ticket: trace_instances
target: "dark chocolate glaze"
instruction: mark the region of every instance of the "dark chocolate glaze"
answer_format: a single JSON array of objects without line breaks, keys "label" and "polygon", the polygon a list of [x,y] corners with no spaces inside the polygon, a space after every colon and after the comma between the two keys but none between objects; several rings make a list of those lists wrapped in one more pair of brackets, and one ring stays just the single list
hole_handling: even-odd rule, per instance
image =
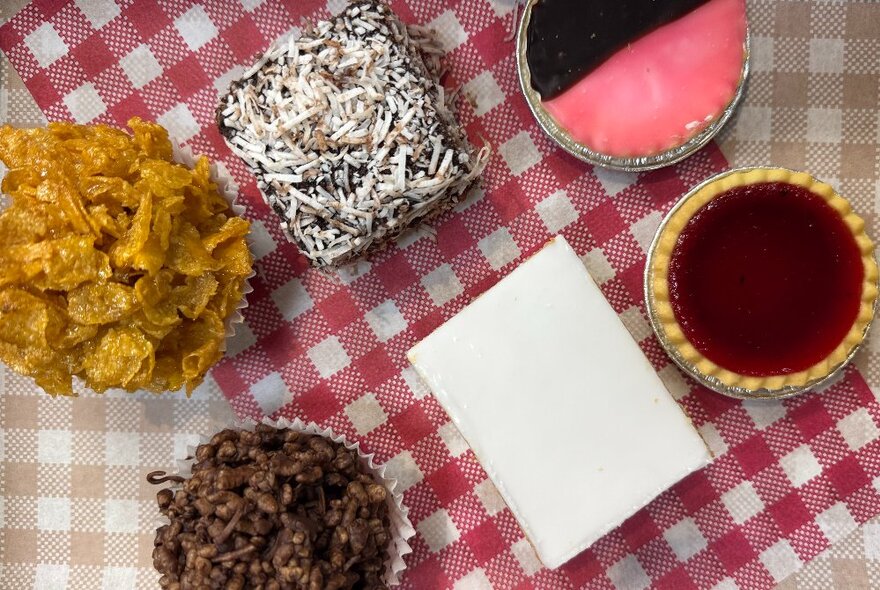
[{"label": "dark chocolate glaze", "polygon": [[623,47],[657,28],[675,21],[709,0],[539,0],[533,7],[528,32],[527,58],[533,88],[546,100],[561,94]]}]

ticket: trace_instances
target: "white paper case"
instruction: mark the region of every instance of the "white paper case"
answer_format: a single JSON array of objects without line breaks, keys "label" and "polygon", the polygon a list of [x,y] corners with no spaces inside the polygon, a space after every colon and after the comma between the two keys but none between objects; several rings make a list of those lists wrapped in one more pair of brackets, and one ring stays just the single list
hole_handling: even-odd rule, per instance
[{"label": "white paper case", "polygon": [[[244,207],[237,202],[238,194],[238,186],[224,167],[219,166],[216,162],[212,162],[210,166],[211,180],[217,184],[219,193],[224,196],[230,205],[232,212],[237,216],[244,219]],[[234,311],[225,320],[225,337],[220,346],[221,352],[226,352],[228,339],[234,336],[236,325],[244,321],[242,310],[248,306],[247,295],[253,291],[250,280],[255,274],[252,263],[251,272],[245,279],[241,300]],[[193,169],[199,157],[194,155],[189,145],[179,145],[175,139],[171,138],[173,149],[173,161]],[[246,239],[253,260],[253,244],[249,234]]]},{"label": "white paper case", "polygon": [[[413,551],[407,541],[415,535],[415,531],[408,517],[408,509],[403,505],[401,493],[395,491],[397,480],[385,476],[385,465],[376,465],[373,460],[374,455],[362,453],[358,443],[351,443],[343,436],[335,434],[330,428],[322,429],[313,422],[307,424],[298,419],[291,421],[284,418],[276,420],[265,418],[260,423],[280,429],[288,429],[306,434],[323,436],[356,452],[365,471],[370,474],[390,492],[387,497],[391,534],[391,540],[388,545],[388,554],[385,561],[385,583],[389,586],[397,586],[400,582],[400,575],[407,568],[403,557]],[[195,460],[195,447],[187,446],[187,458],[177,459],[178,475],[188,478],[192,475],[191,468]],[[225,427],[237,430],[252,430],[259,423],[251,419],[231,423]],[[212,437],[201,435],[199,444],[208,443]],[[167,525],[167,519],[161,518],[157,526]],[[172,488],[179,487],[173,484]]]}]

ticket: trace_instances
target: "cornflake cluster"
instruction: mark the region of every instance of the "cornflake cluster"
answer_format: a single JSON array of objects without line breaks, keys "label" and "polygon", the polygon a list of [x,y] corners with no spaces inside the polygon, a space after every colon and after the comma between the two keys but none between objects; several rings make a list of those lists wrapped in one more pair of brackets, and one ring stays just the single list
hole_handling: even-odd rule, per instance
[{"label": "cornflake cluster", "polygon": [[0,360],[15,371],[34,378],[36,383],[50,394],[74,395],[72,376],[80,377],[88,387],[100,393],[110,388],[147,389],[158,393],[186,388],[190,393],[222,355],[227,332],[226,323],[243,298],[252,261],[246,240],[250,223],[236,216],[229,202],[211,179],[210,163],[202,156],[192,170],[172,160],[172,147],[165,128],[134,118],[128,122],[132,134],[104,125],[87,126],[53,121],[46,128],[24,129],[0,126],[0,159],[10,170],[1,183],[11,202],[0,214]]},{"label": "cornflake cluster", "polygon": [[452,114],[437,72],[439,50],[428,42],[424,30],[408,30],[386,5],[378,0],[359,0],[331,21],[322,21],[298,39],[272,48],[232,87],[217,111],[218,124],[232,149],[253,169],[266,200],[281,218],[283,229],[315,266],[338,266],[380,248],[403,230],[452,207],[475,182],[489,158],[488,146],[475,153]]}]

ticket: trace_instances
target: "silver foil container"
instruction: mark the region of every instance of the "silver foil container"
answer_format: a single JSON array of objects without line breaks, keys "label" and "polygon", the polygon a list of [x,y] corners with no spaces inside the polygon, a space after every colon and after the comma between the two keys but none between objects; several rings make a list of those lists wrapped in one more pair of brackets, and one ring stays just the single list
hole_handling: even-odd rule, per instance
[{"label": "silver foil container", "polygon": [[641,157],[623,158],[597,152],[574,140],[565,129],[561,127],[543,106],[540,95],[533,89],[527,58],[528,37],[527,33],[533,7],[539,0],[527,0],[518,26],[516,39],[517,47],[516,55],[520,86],[530,110],[542,129],[566,151],[577,158],[593,165],[628,172],[639,172],[653,170],[674,164],[688,157],[699,150],[710,141],[732,116],[743,94],[749,71],[750,35],[748,25],[746,31],[743,65],[739,83],[732,99],[723,112],[701,131],[683,144],[660,153]]},{"label": "silver foil container", "polygon": [[[755,390],[730,386],[711,376],[704,374],[693,364],[684,359],[676,346],[669,341],[658,316],[652,286],[652,270],[655,255],[660,238],[671,217],[690,199],[704,187],[731,174],[755,169],[751,167],[744,167],[726,171],[711,177],[695,186],[676,203],[662,221],[653,239],[647,257],[644,278],[644,293],[647,314],[655,334],[668,356],[685,372],[698,382],[706,387],[729,397],[748,400],[761,399],[768,400],[786,398],[827,386],[838,378],[845,366],[849,364],[864,342],[873,319],[864,330],[861,341],[850,352],[846,358],[832,369],[827,376],[817,379],[802,386],[788,386],[777,389],[768,389],[764,388]],[[874,302],[874,318],[876,315],[878,298]],[[796,171],[780,168],[792,172]]]}]

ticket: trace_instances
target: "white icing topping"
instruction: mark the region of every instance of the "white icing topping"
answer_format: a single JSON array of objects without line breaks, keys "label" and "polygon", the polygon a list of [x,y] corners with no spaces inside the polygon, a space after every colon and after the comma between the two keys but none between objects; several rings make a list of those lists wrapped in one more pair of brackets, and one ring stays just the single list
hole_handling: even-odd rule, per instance
[{"label": "white icing topping", "polygon": [[708,449],[565,240],[560,236],[412,349],[408,356],[463,434],[523,528],[545,566],[558,567],[618,525],[679,479],[710,462]]}]

